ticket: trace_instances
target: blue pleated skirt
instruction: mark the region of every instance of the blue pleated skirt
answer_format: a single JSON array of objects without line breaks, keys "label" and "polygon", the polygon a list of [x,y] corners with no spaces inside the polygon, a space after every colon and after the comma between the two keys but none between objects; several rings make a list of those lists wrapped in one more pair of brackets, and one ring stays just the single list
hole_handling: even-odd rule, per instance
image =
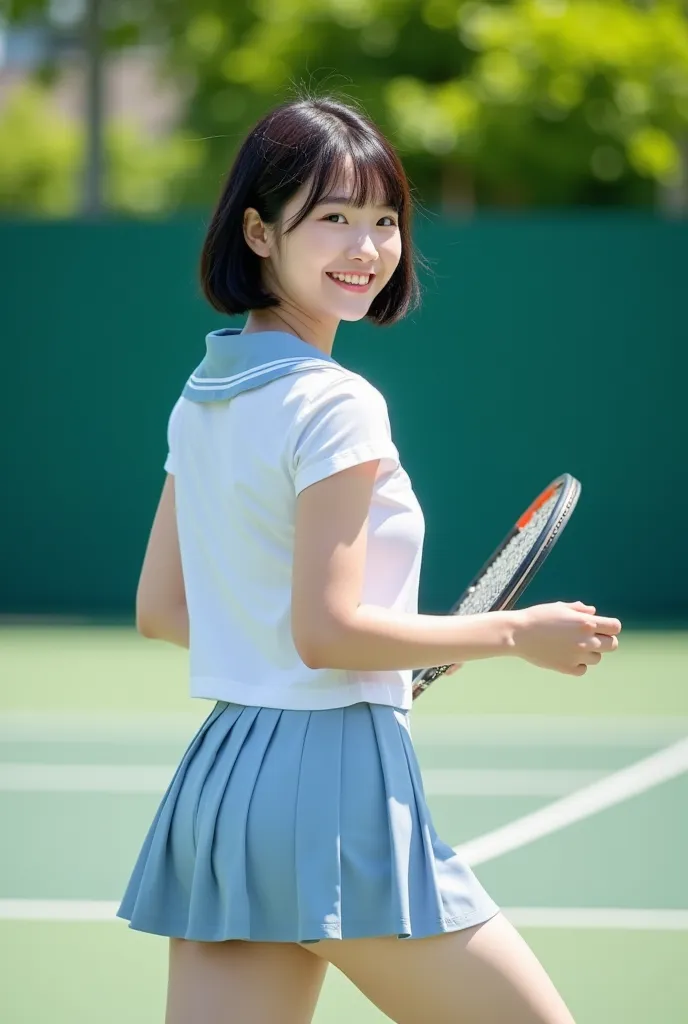
[{"label": "blue pleated skirt", "polygon": [[468,867],[433,830],[405,712],[389,706],[360,703],[349,707],[313,711],[272,709],[218,702],[190,743],[154,817],[117,914],[138,931],[202,941],[243,940],[289,942],[381,936],[422,937],[472,926],[491,918],[499,910]]}]

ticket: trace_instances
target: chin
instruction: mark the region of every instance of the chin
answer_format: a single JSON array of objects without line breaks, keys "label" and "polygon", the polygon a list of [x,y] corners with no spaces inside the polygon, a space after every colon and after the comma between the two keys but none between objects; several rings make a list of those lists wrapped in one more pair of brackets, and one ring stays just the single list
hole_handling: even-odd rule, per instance
[{"label": "chin", "polygon": [[365,318],[369,312],[369,308],[356,312],[349,310],[343,311],[339,314],[340,320],[350,322],[356,322]]}]

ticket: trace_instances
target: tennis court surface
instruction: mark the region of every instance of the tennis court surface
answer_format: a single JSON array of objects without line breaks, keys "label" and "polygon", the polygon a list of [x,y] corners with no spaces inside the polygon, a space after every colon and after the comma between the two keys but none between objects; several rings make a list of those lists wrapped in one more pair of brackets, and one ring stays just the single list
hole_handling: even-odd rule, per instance
[{"label": "tennis court surface", "polygon": [[[621,650],[581,680],[545,673],[506,659],[472,665],[433,687],[414,707],[412,727],[438,832],[453,845],[465,845],[482,881],[545,963],[581,1024],[680,1024],[688,1014],[688,633],[625,631]],[[150,1024],[164,1019],[167,940],[133,932],[113,914],[150,821],[183,748],[212,705],[186,698],[185,653],[144,640],[127,628],[5,626],[0,629],[3,686],[0,695],[0,813],[4,828],[0,854],[0,943],[5,977],[0,988],[0,1020],[5,1024]],[[315,1020],[319,1024],[373,1024],[387,1019],[363,1000],[346,980],[331,970]]]}]

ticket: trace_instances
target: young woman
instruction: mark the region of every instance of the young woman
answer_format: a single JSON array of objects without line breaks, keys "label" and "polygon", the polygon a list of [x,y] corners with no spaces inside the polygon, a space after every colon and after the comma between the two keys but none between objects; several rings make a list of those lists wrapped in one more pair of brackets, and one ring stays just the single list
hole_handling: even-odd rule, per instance
[{"label": "young woman", "polygon": [[202,251],[204,292],[215,308],[229,315],[249,313],[243,328],[210,333],[204,360],[191,376],[169,419],[167,473],[143,566],[137,598],[137,624],[143,635],[190,647],[190,695],[217,702],[186,752],[151,825],[118,914],[137,929],[170,937],[167,1024],[304,1024],[311,1020],[328,962],[335,965],[390,1018],[400,1024],[570,1024],[572,1018],[543,969],[468,868],[433,830],[409,730],[412,669],[492,657],[515,657],[577,677],[616,647],[620,624],[585,605],[557,603],[519,611],[462,617],[418,615],[417,602],[424,518],[391,437],[385,400],[369,382],[331,358],[338,323],[366,318],[381,327],[399,320],[419,299],[410,231],[411,200],[400,160],[380,132],[362,113],[331,98],[304,98],[277,107],[250,131],[230,171]]}]

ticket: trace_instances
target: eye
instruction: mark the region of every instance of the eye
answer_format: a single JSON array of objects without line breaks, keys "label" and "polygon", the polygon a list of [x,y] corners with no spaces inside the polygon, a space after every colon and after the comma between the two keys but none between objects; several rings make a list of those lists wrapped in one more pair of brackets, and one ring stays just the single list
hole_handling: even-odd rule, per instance
[{"label": "eye", "polygon": [[[385,215],[381,220],[386,220],[391,222],[383,226],[388,227],[396,227],[397,223],[393,217]],[[345,221],[346,219],[343,214],[338,213],[334,213],[326,216],[323,220],[332,222],[331,218],[343,217]]]}]

